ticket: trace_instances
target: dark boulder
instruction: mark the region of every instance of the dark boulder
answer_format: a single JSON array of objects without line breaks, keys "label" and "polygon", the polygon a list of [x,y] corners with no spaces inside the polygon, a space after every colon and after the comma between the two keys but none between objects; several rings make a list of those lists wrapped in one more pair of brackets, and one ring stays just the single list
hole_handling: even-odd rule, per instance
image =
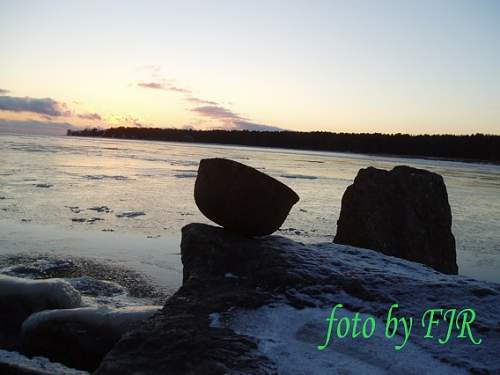
[{"label": "dark boulder", "polygon": [[299,196],[291,189],[277,180],[253,168],[231,160],[219,158],[201,160],[195,185],[194,195],[197,206],[204,215],[211,220],[229,230],[238,233],[251,236],[261,236],[271,234],[280,227],[288,215],[292,206],[299,201]]},{"label": "dark boulder", "polygon": [[352,185],[347,188],[343,196],[340,217],[337,223],[337,232],[333,242],[376,250],[388,255],[394,256],[425,264],[443,273],[457,274],[455,240],[451,230],[452,218],[446,187],[441,176],[425,170],[402,166],[398,166],[390,171],[370,167],[359,171]]}]

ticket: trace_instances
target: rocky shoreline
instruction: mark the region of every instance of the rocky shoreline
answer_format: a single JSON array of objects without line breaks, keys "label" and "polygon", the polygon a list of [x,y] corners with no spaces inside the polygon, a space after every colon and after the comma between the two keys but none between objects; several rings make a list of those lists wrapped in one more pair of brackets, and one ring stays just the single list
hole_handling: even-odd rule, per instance
[{"label": "rocky shoreline", "polygon": [[[177,293],[168,300],[160,313],[142,324],[140,328],[126,334],[103,360],[96,374],[121,374],[125,373],[218,374],[232,373],[261,374],[291,373],[264,341],[265,332],[254,332],[255,336],[239,333],[230,325],[221,325],[216,321],[223,317],[228,320],[242,312],[255,312],[265,308],[275,309],[277,315],[281,309],[288,306],[292,314],[315,310],[324,312],[321,320],[304,320],[294,333],[296,340],[285,344],[308,343],[306,352],[290,361],[302,361],[312,355],[317,355],[317,347],[323,340],[324,320],[333,304],[342,303],[346,309],[373,315],[382,319],[391,303],[399,303],[401,314],[420,316],[426,308],[450,306],[474,308],[478,313],[477,332],[486,342],[478,347],[457,338],[451,345],[443,346],[415,335],[410,340],[421,359],[428,359],[442,373],[497,373],[500,369],[500,359],[497,354],[500,347],[500,285],[458,276],[444,275],[426,266],[381,254],[374,251],[333,244],[304,245],[279,236],[271,236],[260,239],[249,238],[227,232],[223,229],[202,224],[191,224],[184,228],[181,248],[184,271],[183,285]],[[426,373],[429,363],[415,358],[408,362],[402,353],[395,352],[391,343],[385,343],[386,347],[378,347],[375,353],[366,340],[363,345],[343,343],[340,351],[351,358],[358,368],[371,373],[397,372],[405,369],[409,373]],[[336,366],[338,354],[333,350],[329,353],[320,353],[322,363],[327,362],[334,371],[349,371],[348,367]],[[324,368],[313,369],[317,362],[312,360],[310,373],[319,374]],[[438,335],[444,333],[445,327],[440,327]]]},{"label": "rocky shoreline", "polygon": [[[3,348],[19,350],[30,357],[40,355],[74,368],[98,374],[318,374],[330,373],[351,374],[428,373],[451,374],[492,374],[500,372],[500,284],[481,281],[457,275],[455,240],[451,230],[451,212],[443,177],[431,172],[402,166],[389,171],[372,168],[362,169],[344,195],[335,243],[305,244],[271,234],[280,228],[299,196],[284,184],[261,172],[237,162],[216,158],[201,161],[194,193],[196,204],[207,217],[223,227],[193,223],[182,227],[181,255],[183,267],[182,287],[161,306],[131,305],[103,306],[101,297],[127,293],[133,296],[156,296],[139,277],[130,279],[130,274],[87,265],[85,260],[45,264],[43,259],[18,265],[5,265],[0,271],[0,304],[7,332],[0,330]],[[338,336],[330,346],[329,333],[324,346],[327,321],[332,328],[334,311],[338,306],[342,320],[372,319],[374,329],[364,338]],[[429,309],[465,309],[469,315],[435,324],[432,336],[426,331],[423,317]],[[0,368],[15,374],[36,374],[27,359],[9,360],[13,355],[0,351]],[[404,324],[408,318],[410,331],[403,324],[389,336],[382,328],[394,307]],[[467,335],[455,332],[469,319]]]},{"label": "rocky shoreline", "polygon": [[0,256],[0,372],[7,374],[59,374],[88,373],[80,370],[94,370],[105,355],[121,337],[123,333],[137,326],[137,322],[155,314],[168,297],[141,275],[131,270],[85,258],[56,256],[49,254],[18,254]]}]

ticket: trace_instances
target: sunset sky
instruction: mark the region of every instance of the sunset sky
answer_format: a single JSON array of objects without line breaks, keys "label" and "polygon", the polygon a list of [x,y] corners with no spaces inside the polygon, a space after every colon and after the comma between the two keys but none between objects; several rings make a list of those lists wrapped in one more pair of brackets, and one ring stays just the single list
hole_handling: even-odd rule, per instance
[{"label": "sunset sky", "polygon": [[500,134],[500,1],[433,0],[429,1],[181,1],[46,1],[0,0],[0,127],[31,126],[36,127],[137,126],[247,129],[268,130],[281,129],[307,131],[314,130],[361,132],[445,133],[466,134],[478,132]]}]

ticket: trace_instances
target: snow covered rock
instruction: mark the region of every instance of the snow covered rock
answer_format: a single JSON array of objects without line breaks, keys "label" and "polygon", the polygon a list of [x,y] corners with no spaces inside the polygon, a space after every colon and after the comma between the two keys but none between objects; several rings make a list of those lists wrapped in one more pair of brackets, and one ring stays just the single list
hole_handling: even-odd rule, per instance
[{"label": "snow covered rock", "polygon": [[81,298],[80,293],[67,282],[61,279],[54,279],[34,280],[15,277],[0,274],[0,326],[8,326],[12,328],[19,327],[26,317],[35,312],[48,309],[66,309],[79,307],[81,303]]},{"label": "snow covered rock", "polygon": [[376,250],[386,254],[422,263],[432,267],[441,272],[451,274],[457,274],[455,240],[451,230],[452,219],[446,187],[441,176],[426,170],[402,166],[398,166],[389,171],[370,167],[359,171],[352,185],[347,188],[343,196],[340,216],[337,225],[337,232],[333,242]]},{"label": "snow covered rock", "polygon": [[[184,270],[183,287],[167,301],[161,312],[124,336],[107,355],[97,370],[96,375],[141,373],[145,375],[162,373],[179,374],[302,374],[319,375],[327,373],[354,374],[457,374],[468,373],[500,373],[500,285],[459,276],[442,274],[427,266],[364,249],[329,243],[306,245],[278,236],[271,236],[259,239],[240,236],[220,228],[199,224],[191,224],[183,227],[181,248]],[[434,340],[424,339],[419,320],[414,322],[414,332],[409,338],[404,351],[395,351],[393,346],[403,340],[399,333],[394,340],[386,340],[380,331],[389,307],[396,302],[399,306],[397,316],[412,316],[418,319],[427,309],[451,306],[458,308],[474,308],[478,315],[472,332],[483,340],[483,345],[472,345],[465,340],[455,339],[447,345],[440,345]],[[352,317],[355,312],[375,317],[379,328],[371,339],[354,339],[337,340],[323,353],[317,349],[324,341],[328,318],[333,305],[343,303],[345,316]],[[435,329],[436,339],[446,333],[447,326],[443,323]]]},{"label": "snow covered rock", "polygon": [[118,309],[112,309],[105,307],[98,308],[94,307],[59,310],[47,310],[32,315],[22,324],[22,344],[25,352],[36,355],[42,355],[55,361],[60,362],[72,367],[88,370],[94,370],[98,365],[104,356],[120,338],[124,333],[136,327],[139,323],[155,314],[162,306],[137,306]]},{"label": "snow covered rock", "polygon": [[195,184],[194,198],[197,206],[204,215],[211,220],[229,230],[239,233],[252,236],[261,236],[270,234],[278,230],[288,215],[293,205],[298,202],[299,196],[290,188],[272,177],[253,168],[229,159],[215,158],[201,160]]},{"label": "snow covered rock", "polygon": [[60,364],[50,362],[47,358],[39,357],[29,358],[16,352],[0,350],[0,374],[19,375],[88,375],[88,373],[86,372],[68,368]]}]

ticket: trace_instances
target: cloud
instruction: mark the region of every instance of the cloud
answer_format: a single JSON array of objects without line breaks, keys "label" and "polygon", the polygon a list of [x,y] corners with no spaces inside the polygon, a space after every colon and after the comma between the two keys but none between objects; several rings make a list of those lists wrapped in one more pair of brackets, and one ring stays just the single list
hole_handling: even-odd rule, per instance
[{"label": "cloud", "polygon": [[191,111],[196,113],[199,115],[213,119],[242,119],[241,117],[230,110],[220,106],[212,105],[205,106],[201,106],[191,109]]},{"label": "cloud", "polygon": [[55,100],[51,98],[38,98],[22,97],[0,96],[0,110],[14,112],[27,112],[36,114],[40,116],[40,118],[51,121],[53,117],[68,117],[73,116],[83,120],[97,121],[101,121],[102,117],[97,113],[77,113],[68,109],[66,104]]},{"label": "cloud", "polygon": [[205,100],[195,97],[191,96],[189,97],[187,97],[186,100],[194,104],[199,105],[218,105],[218,103],[213,101]]},{"label": "cloud", "polygon": [[181,93],[185,93],[187,94],[191,93],[191,90],[182,88],[176,86],[170,85],[169,84],[166,88],[167,90]]},{"label": "cloud", "polygon": [[[191,90],[174,85],[171,81],[164,79],[160,79],[157,81],[141,82],[137,83],[138,87],[149,89],[169,91],[185,94],[185,100],[198,106],[209,105],[213,106],[217,106],[219,104],[217,102],[208,100],[201,99],[192,95],[192,90]],[[156,73],[159,69],[159,66],[150,66]]]},{"label": "cloud", "polygon": [[78,114],[77,117],[78,117],[85,120],[99,121],[103,119],[102,118],[99,114],[95,113],[85,113],[81,114]]},{"label": "cloud", "polygon": [[165,88],[163,83],[153,82],[141,82],[136,85],[142,88],[156,89],[160,90],[164,90]]},{"label": "cloud", "polygon": [[208,105],[206,106],[202,106],[196,107],[190,110],[201,116],[214,120],[218,120],[223,124],[222,128],[229,130],[239,130],[262,131],[282,131],[282,128],[261,124],[251,122],[230,110],[224,107],[216,105]]},{"label": "cloud", "polygon": [[137,83],[138,87],[157,90],[171,91],[184,94],[184,100],[195,105],[195,107],[189,110],[202,118],[218,121],[218,128],[233,130],[269,131],[283,131],[281,128],[264,124],[260,124],[252,122],[227,108],[214,101],[202,99],[192,95],[193,91],[173,85],[171,80],[160,79],[147,82],[141,82]]},{"label": "cloud", "polygon": [[49,116],[68,116],[72,113],[66,109],[66,104],[58,102],[50,98],[38,98],[22,97],[0,96],[0,110],[16,112],[29,112]]},{"label": "cloud", "polygon": [[145,123],[139,118],[133,115],[126,114],[126,115],[119,114],[115,114],[110,116],[105,119],[106,123],[110,126],[119,126],[140,127],[138,128],[147,127],[152,127],[152,125]]},{"label": "cloud", "polygon": [[9,90],[3,89],[0,88],[0,94],[6,94],[10,92]]},{"label": "cloud", "polygon": [[64,135],[68,129],[75,130],[79,128],[69,123],[65,122],[48,122],[33,120],[14,120],[0,119],[0,132],[18,133],[27,134],[36,134],[59,135]]},{"label": "cloud", "polygon": [[179,87],[167,82],[140,82],[136,85],[142,88],[170,91],[189,94],[190,92],[191,94],[191,90]]}]

